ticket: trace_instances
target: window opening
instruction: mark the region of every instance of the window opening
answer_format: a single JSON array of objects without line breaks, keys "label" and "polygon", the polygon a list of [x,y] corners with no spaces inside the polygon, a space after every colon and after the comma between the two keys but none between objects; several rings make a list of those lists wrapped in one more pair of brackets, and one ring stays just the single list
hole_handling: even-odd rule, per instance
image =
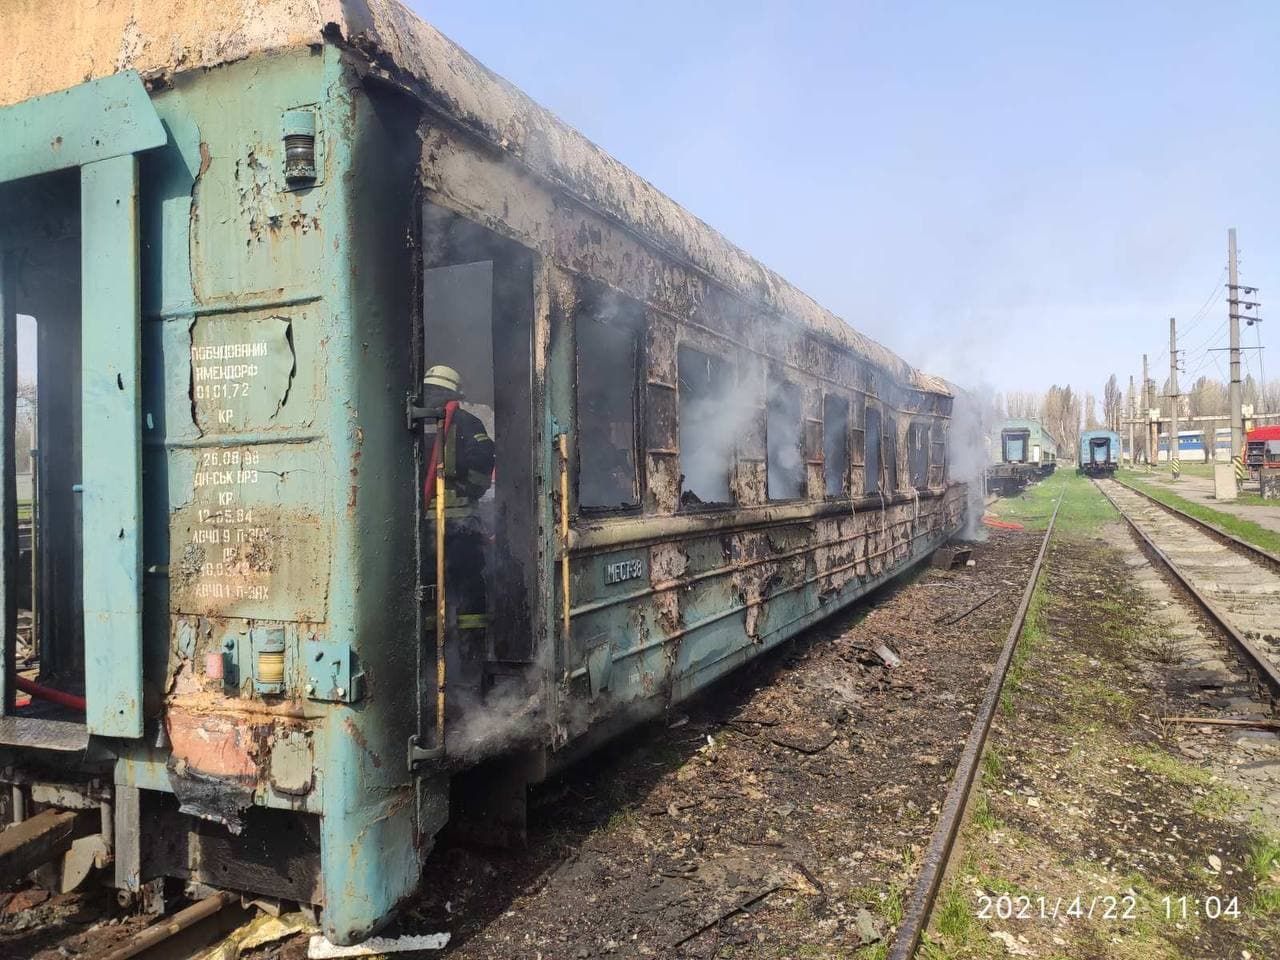
[{"label": "window opening", "polygon": [[884,447],[883,459],[885,467],[885,495],[893,495],[899,490],[897,436],[896,423],[893,417],[887,417],[882,432]]},{"label": "window opening", "polygon": [[908,463],[911,486],[917,490],[926,489],[928,485],[930,448],[929,441],[929,426],[923,423],[911,423],[908,433]]},{"label": "window opening", "polygon": [[849,403],[844,397],[827,394],[824,398],[823,413],[823,441],[825,492],[828,497],[840,497],[846,494],[850,462],[849,431]]},{"label": "window opening", "polygon": [[[17,676],[77,696],[84,696],[83,549],[79,485],[81,481],[81,267],[79,170],[70,170],[0,187],[0,208],[11,211],[10,222],[0,225],[0,302],[6,346],[17,359],[13,371],[5,373],[3,387],[15,415],[3,439],[13,466],[14,497],[8,504],[4,524],[16,532],[17,554],[9,559],[17,600],[16,623],[9,624],[12,644],[4,653]],[[6,707],[25,717],[84,722],[83,712],[22,693]]]},{"label": "window opening", "polygon": [[878,410],[868,407],[865,413],[865,426],[864,467],[865,471],[864,490],[865,494],[872,495],[880,492],[881,438],[881,415]]},{"label": "window opening", "polygon": [[799,499],[805,497],[805,468],[802,450],[803,437],[802,400],[799,386],[786,381],[771,379],[767,397],[766,443],[768,460],[767,477],[767,491],[769,500],[782,500]]},{"label": "window opening", "polygon": [[947,468],[947,427],[945,423],[935,423],[931,432],[929,467],[929,482],[931,486],[942,486],[946,484]]},{"label": "window opening", "polygon": [[725,361],[681,345],[677,355],[679,399],[679,439],[682,506],[733,502],[730,480],[736,438],[734,424],[741,420],[733,409],[731,368]]},{"label": "window opening", "polygon": [[637,400],[639,377],[640,335],[643,325],[643,312],[639,305],[610,294],[582,304],[575,317],[577,406],[578,504],[582,510],[614,510],[639,507]]}]

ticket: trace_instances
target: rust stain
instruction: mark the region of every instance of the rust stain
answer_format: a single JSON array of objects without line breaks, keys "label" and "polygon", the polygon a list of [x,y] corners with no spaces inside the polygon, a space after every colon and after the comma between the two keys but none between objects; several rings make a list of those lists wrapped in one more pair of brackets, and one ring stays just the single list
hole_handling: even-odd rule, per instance
[{"label": "rust stain", "polygon": [[174,760],[183,764],[189,770],[210,776],[243,781],[254,781],[258,774],[258,753],[257,726],[247,726],[233,718],[215,715],[189,713],[171,705],[166,712],[165,723],[171,746],[171,754]]},{"label": "rust stain", "polygon": [[381,759],[375,751],[371,750],[366,738],[349,716],[344,718],[344,727],[353,740],[367,755],[375,768],[379,768],[383,765]]}]

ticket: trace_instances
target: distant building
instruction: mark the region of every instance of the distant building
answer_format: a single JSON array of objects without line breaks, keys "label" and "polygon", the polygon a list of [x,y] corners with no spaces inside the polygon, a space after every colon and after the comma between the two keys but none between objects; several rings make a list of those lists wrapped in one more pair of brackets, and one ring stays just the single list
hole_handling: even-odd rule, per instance
[{"label": "distant building", "polygon": [[[1205,431],[1201,429],[1178,431],[1178,447],[1180,460],[1207,463],[1210,458],[1207,453],[1205,443]],[[1229,462],[1231,457],[1231,429],[1227,428],[1216,428],[1214,439],[1214,459],[1219,462]],[[1169,460],[1169,447],[1168,432],[1160,434],[1158,442],[1158,460],[1164,462]]]}]

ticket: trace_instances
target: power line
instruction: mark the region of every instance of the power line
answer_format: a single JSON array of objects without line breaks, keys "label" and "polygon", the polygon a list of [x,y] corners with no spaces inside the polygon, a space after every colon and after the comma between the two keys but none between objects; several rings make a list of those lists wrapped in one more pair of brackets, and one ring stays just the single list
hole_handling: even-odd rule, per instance
[{"label": "power line", "polygon": [[1222,283],[1228,271],[1225,266],[1215,279],[1210,293],[1198,311],[1191,318],[1184,333],[1188,332],[1207,315],[1210,308],[1221,296]]}]

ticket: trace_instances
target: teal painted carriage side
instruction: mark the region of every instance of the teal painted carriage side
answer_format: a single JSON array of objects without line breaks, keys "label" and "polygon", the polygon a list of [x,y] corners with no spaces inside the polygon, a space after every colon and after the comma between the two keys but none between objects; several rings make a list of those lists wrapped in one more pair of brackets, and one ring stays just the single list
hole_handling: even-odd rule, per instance
[{"label": "teal painted carriage side", "polygon": [[[404,426],[404,397],[412,386],[403,350],[410,337],[412,263],[405,239],[413,220],[414,112],[378,109],[335,47],[321,44],[183,76],[149,98],[136,75],[124,74],[0,112],[0,172],[9,178],[80,166],[83,184],[79,232],[84,258],[85,651],[89,733],[122,739],[93,742],[92,756],[115,752],[118,785],[174,794],[201,813],[190,786],[198,776],[222,782],[242,803],[318,814],[326,931],[348,942],[370,931],[417,884],[421,859],[439,822],[439,797],[425,798],[436,822],[419,824],[418,799],[403,758],[416,721],[412,447]],[[318,170],[313,182],[285,181],[283,136],[289,114],[303,112],[316,124]],[[282,642],[286,690],[299,695],[291,708],[265,706],[253,697],[262,667],[256,656],[278,637]],[[199,749],[200,738],[239,744],[235,763]],[[144,720],[167,727],[166,750],[140,738]],[[135,889],[142,878],[137,863],[120,865],[119,882]],[[210,666],[241,673],[234,687]]]},{"label": "teal painted carriage side", "polygon": [[[398,77],[368,78],[369,64],[343,45],[317,43],[170,77],[149,96],[165,141],[138,148],[139,326],[113,319],[85,333],[105,357],[132,349],[142,372],[137,445],[141,452],[142,667],[116,660],[147,725],[111,728],[121,741],[94,740],[94,750],[115,752],[118,787],[173,795],[190,813],[215,818],[228,813],[197,789],[202,778],[232,803],[315,818],[322,856],[316,893],[330,938],[349,942],[371,931],[412,888],[448,805],[446,777],[410,778],[406,753],[418,720],[413,434],[405,427],[405,395],[412,391],[418,190],[431,202],[529,251],[532,269],[531,471],[538,485],[527,507],[535,516],[532,680],[542,707],[529,716],[525,739],[552,750],[587,741],[612,723],[664,709],[917,562],[960,526],[964,489],[941,478],[930,490],[908,490],[906,438],[911,427],[927,424],[934,443],[944,444],[950,397],[882,349],[862,339],[682,212],[645,202],[668,235],[626,210],[640,188],[613,164],[593,188],[589,155],[576,182],[535,170],[545,155],[505,153],[480,123]],[[654,350],[672,367],[677,342],[741,339],[742,369],[762,387],[766,368],[782,367],[804,388],[809,430],[827,390],[870,399],[893,426],[897,489],[864,499],[860,464],[850,468],[851,495],[827,500],[819,461],[810,456],[807,502],[768,503],[759,455],[744,444],[740,502],[715,514],[682,512],[670,453],[649,449],[644,508],[633,517],[598,522],[557,501],[557,436],[576,433],[573,304],[586,280],[640,303]],[[315,130],[315,179],[287,181],[283,136]],[[572,512],[569,634],[560,623],[558,511]],[[605,565],[637,561],[643,576],[608,582]],[[465,62],[435,80],[487,84]],[[138,886],[138,863],[118,863],[118,883]],[[115,209],[93,212],[95,230],[116,224]],[[114,402],[115,378],[125,367],[113,358],[104,382]],[[128,804],[119,803],[118,825],[135,830]],[[124,443],[116,433],[102,433],[98,446]],[[582,198],[596,187],[609,203]]]},{"label": "teal painted carriage side", "polygon": [[[155,98],[157,109],[186,140],[174,193],[153,207],[147,276],[158,283],[146,311],[163,372],[164,432],[147,440],[158,473],[167,473],[169,631],[166,676],[203,669],[203,658],[234,646],[238,669],[255,673],[258,634],[283,629],[287,688],[302,706],[298,718],[263,724],[277,744],[262,774],[247,785],[258,804],[319,813],[324,926],[331,938],[344,943],[364,936],[415,886],[433,828],[423,835],[403,755],[416,718],[412,459],[403,419],[404,397],[412,386],[404,348],[410,337],[411,264],[406,239],[413,187],[410,127],[367,97],[337,48],[324,45],[232,64],[179,82]],[[237,558],[241,572],[211,576],[191,569],[192,535],[204,528],[201,512],[244,509],[256,517],[214,531],[251,540]],[[317,178],[295,186],[284,178],[286,117],[299,111],[312,117],[317,135]],[[216,378],[199,384],[201,371],[229,373],[238,353],[250,354],[249,396],[218,402]],[[197,731],[236,703],[204,704],[208,680],[190,701],[171,697],[167,712],[187,715]],[[270,539],[266,570],[254,568],[261,539]],[[198,633],[192,650],[180,648],[186,627]],[[285,739],[302,745],[287,753],[278,746]]]},{"label": "teal painted carriage side", "polygon": [[1055,458],[1060,455],[1059,445],[1056,440],[1039,419],[1029,418],[1010,418],[1001,425],[1001,430],[1019,430],[1024,429],[1030,431],[1030,438],[1029,442],[1031,446],[1040,448],[1042,457]]}]

